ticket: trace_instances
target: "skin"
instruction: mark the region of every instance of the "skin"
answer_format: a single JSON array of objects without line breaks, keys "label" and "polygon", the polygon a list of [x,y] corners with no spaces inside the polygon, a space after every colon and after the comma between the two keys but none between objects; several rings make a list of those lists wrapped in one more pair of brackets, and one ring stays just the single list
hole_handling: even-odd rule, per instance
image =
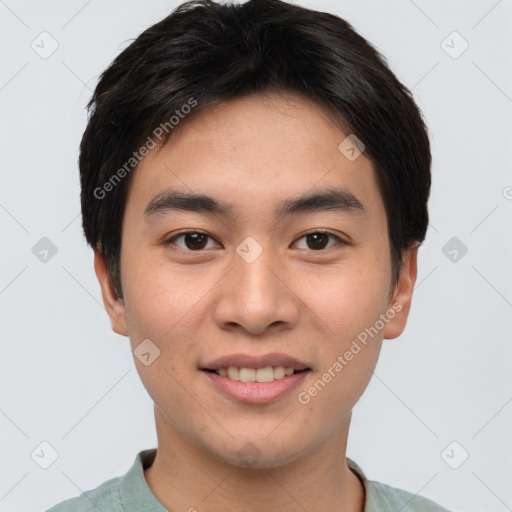
[{"label": "skin", "polygon": [[[393,284],[385,208],[378,189],[373,163],[363,154],[351,162],[337,148],[346,135],[322,107],[297,95],[250,95],[212,107],[183,122],[164,147],[152,151],[139,165],[130,184],[122,230],[121,273],[124,301],[117,297],[110,283],[101,254],[95,252],[95,268],[113,331],[130,338],[132,349],[148,338],[162,351],[149,367],[134,358],[141,380],[155,404],[158,451],[153,465],[145,470],[146,482],[160,501],[169,510],[312,511],[363,512],[364,488],[346,465],[346,448],[352,409],[368,385],[384,339],[397,338],[405,327],[416,277],[417,246],[405,251],[399,279]],[[280,351],[307,363],[311,369],[300,387],[269,404],[245,404],[222,395],[199,368],[207,361],[235,352],[259,355]],[[300,213],[276,221],[272,213],[278,202],[310,191],[342,186],[358,198],[367,212],[363,216],[330,211]],[[154,196],[169,188],[204,193],[233,204],[236,220],[195,212],[169,212],[147,221],[143,211]],[[403,308],[306,406],[298,402],[297,394],[313,385],[361,333],[397,302]],[[182,236],[166,246],[165,242],[180,230],[201,231],[212,237],[200,252],[191,250]],[[327,229],[349,243],[340,245],[331,237],[325,250],[313,250],[303,233]],[[257,240],[264,252],[250,265],[236,253],[237,246],[249,235]],[[237,453],[250,441],[259,458],[249,467],[244,468]]]}]

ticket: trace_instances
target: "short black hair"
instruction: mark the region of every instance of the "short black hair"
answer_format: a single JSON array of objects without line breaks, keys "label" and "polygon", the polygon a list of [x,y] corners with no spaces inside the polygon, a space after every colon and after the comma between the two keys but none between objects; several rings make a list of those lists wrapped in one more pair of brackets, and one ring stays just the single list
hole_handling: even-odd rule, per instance
[{"label": "short black hair", "polygon": [[338,16],[309,9],[280,0],[250,0],[245,3],[220,4],[210,0],[192,0],[182,4],[163,20],[151,26],[122,51],[102,74],[88,106],[89,118],[80,146],[81,207],[83,228],[88,244],[104,256],[111,283],[121,298],[122,292],[120,273],[121,231],[129,183],[140,159],[157,137],[161,143],[167,142],[175,125],[182,124],[207,107],[252,93],[278,92],[299,94],[328,109],[365,147],[365,154],[373,162],[387,215],[393,278],[397,279],[403,262],[401,253],[415,243],[422,244],[428,227],[428,201],[431,183],[431,159],[429,139],[423,117],[410,92],[390,70],[384,57],[347,22]]}]

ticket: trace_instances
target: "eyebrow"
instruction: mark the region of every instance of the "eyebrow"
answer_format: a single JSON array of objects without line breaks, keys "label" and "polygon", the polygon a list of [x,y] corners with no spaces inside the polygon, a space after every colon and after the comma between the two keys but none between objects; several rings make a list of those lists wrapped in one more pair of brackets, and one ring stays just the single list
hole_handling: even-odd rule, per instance
[{"label": "eyebrow", "polygon": [[[309,192],[300,196],[286,199],[280,202],[274,211],[274,216],[279,219],[291,215],[311,212],[334,211],[345,214],[366,216],[366,211],[362,203],[350,192],[342,188],[335,188],[321,191]],[[144,211],[144,217],[148,220],[172,211],[188,211],[221,216],[234,219],[234,208],[232,204],[203,194],[191,193],[170,189],[159,194],[150,201]]]}]

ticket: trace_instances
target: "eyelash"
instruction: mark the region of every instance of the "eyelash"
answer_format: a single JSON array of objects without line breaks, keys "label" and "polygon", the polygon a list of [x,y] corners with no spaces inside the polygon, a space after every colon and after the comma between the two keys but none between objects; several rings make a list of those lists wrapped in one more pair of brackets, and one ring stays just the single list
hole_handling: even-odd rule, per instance
[{"label": "eyelash", "polygon": [[[313,230],[303,234],[296,240],[300,240],[312,234],[322,234],[327,235],[335,239],[337,243],[333,246],[324,249],[320,249],[316,250],[310,249],[311,252],[324,252],[334,248],[335,246],[344,245],[349,245],[349,243],[344,240],[334,233],[327,230]],[[200,234],[204,235],[213,240],[215,239],[206,233],[198,230],[194,230],[192,231],[183,231],[173,235],[173,236],[164,242],[165,245],[169,245],[174,244],[174,241],[181,236],[189,234]],[[178,247],[182,250],[189,252],[204,252],[205,249],[193,250],[186,248]],[[214,242],[218,243],[217,241]]]}]

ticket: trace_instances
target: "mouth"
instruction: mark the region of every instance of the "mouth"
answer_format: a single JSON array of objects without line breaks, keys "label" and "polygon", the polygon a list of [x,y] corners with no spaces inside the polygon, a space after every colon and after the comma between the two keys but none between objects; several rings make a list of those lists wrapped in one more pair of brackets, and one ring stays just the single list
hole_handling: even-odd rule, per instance
[{"label": "mouth", "polygon": [[268,404],[278,400],[289,393],[303,382],[307,374],[312,371],[311,366],[292,357],[284,354],[268,354],[261,356],[252,356],[245,354],[235,354],[230,356],[224,356],[199,367],[202,372],[213,386],[225,396],[236,401],[255,404]]},{"label": "mouth", "polygon": [[298,373],[310,371],[310,368],[296,369],[292,367],[276,366],[268,366],[261,368],[240,367],[234,366],[229,366],[216,369],[205,368],[204,371],[216,374],[234,381],[245,382],[254,382],[263,383],[272,382],[275,380],[280,380]]}]

